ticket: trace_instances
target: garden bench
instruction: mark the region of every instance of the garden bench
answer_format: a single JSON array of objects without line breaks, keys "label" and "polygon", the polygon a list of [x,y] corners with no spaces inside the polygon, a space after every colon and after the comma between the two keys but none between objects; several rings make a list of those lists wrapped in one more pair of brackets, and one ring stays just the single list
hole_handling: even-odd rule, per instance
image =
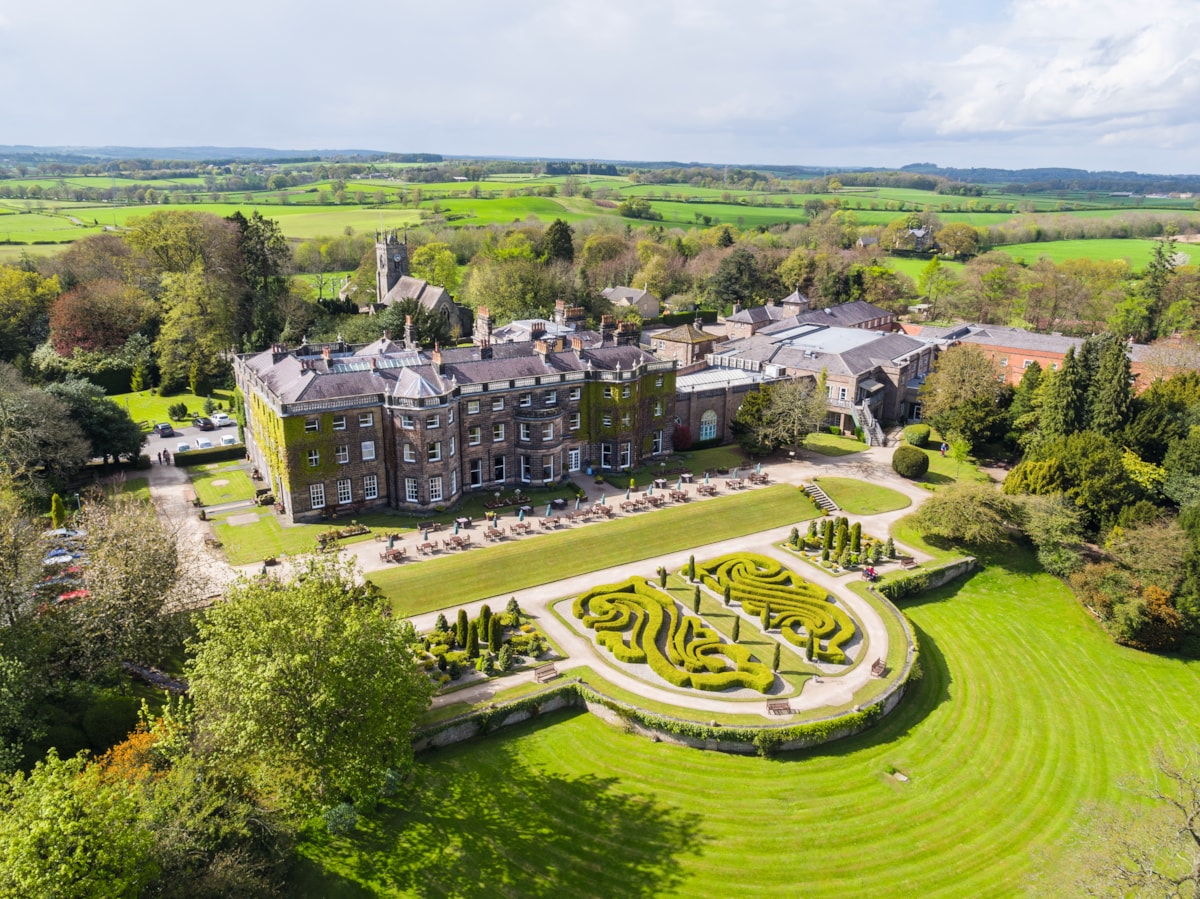
[{"label": "garden bench", "polygon": [[773,701],[767,703],[767,709],[769,714],[774,715],[789,715],[793,713],[788,701]]},{"label": "garden bench", "polygon": [[887,667],[886,663],[881,657],[872,664],[870,671],[872,676],[881,678],[886,671]]},{"label": "garden bench", "polygon": [[539,683],[543,683],[558,677],[558,672],[554,664],[550,663],[534,669],[535,682]]},{"label": "garden bench", "polygon": [[912,569],[918,567],[918,562],[914,559],[910,557],[903,557],[899,559],[900,568],[905,569]]},{"label": "garden bench", "polygon": [[417,530],[423,530],[438,531],[442,530],[442,525],[440,522],[430,521],[422,522],[417,524]]}]

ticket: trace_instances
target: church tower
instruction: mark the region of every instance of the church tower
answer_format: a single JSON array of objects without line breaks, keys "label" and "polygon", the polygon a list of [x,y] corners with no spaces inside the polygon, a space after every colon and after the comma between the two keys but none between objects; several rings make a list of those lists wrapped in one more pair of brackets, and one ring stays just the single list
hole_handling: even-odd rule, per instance
[{"label": "church tower", "polygon": [[398,238],[395,230],[387,233],[377,232],[376,248],[377,264],[377,295],[376,302],[382,303],[386,295],[395,285],[401,277],[409,274],[407,244]]}]

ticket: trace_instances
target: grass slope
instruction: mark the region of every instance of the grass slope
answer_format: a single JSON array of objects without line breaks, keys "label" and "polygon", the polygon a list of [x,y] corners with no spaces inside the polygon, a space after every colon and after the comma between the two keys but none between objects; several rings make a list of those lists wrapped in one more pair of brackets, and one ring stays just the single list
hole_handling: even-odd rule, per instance
[{"label": "grass slope", "polygon": [[822,477],[813,479],[839,507],[848,514],[861,515],[873,515],[905,508],[911,504],[911,500],[903,494],[891,489],[872,484],[856,479],[832,477]]},{"label": "grass slope", "polygon": [[[907,607],[922,642],[923,677],[897,711],[869,734],[770,761],[677,748],[628,735],[586,714],[562,714],[541,723],[520,725],[501,735],[421,757],[405,804],[381,807],[352,840],[315,835],[301,845],[293,895],[686,896],[1006,896],[1020,893],[1039,869],[1052,879],[1069,846],[1072,824],[1089,800],[1131,801],[1116,784],[1122,776],[1148,774],[1155,743],[1196,742],[1200,664],[1141,654],[1112,645],[1058,582],[1033,570],[1025,556],[1010,554],[1006,563],[915,601]],[[891,764],[912,780],[901,784],[885,773]]]},{"label": "grass slope", "polygon": [[540,534],[371,574],[369,578],[382,588],[399,614],[413,615],[559,580],[563,578],[813,518],[815,513],[803,493],[785,484],[737,494],[546,534]]}]

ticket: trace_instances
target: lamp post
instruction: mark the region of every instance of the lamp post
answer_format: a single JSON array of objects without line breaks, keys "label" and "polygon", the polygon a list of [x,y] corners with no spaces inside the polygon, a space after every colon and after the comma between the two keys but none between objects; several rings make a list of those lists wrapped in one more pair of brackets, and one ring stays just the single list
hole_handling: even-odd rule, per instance
[{"label": "lamp post", "polygon": [[81,507],[80,494],[75,492],[74,496],[76,500],[77,504],[77,511],[81,513]]}]

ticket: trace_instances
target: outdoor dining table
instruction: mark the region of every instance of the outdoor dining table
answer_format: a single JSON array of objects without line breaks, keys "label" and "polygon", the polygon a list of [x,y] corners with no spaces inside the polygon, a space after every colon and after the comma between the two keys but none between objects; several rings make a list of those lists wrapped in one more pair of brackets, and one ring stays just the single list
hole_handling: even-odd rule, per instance
[{"label": "outdoor dining table", "polygon": [[707,484],[702,484],[697,486],[697,493],[706,496],[714,496],[717,489],[715,485]]},{"label": "outdoor dining table", "polygon": [[654,488],[665,489],[667,482],[665,478],[658,478],[653,480]]},{"label": "outdoor dining table", "polygon": [[472,519],[469,517],[459,517],[455,519],[456,524],[462,527],[470,527],[472,524]]},{"label": "outdoor dining table", "polygon": [[493,527],[489,527],[485,532],[486,537],[491,540],[498,540],[503,538],[503,532],[501,529]]},{"label": "outdoor dining table", "polygon": [[426,553],[432,553],[437,551],[438,547],[435,542],[426,542],[424,543],[418,544],[417,548],[419,552]]},{"label": "outdoor dining table", "polygon": [[684,483],[688,484],[692,483],[693,479],[693,474],[690,472],[685,472],[680,475],[680,477]]}]

